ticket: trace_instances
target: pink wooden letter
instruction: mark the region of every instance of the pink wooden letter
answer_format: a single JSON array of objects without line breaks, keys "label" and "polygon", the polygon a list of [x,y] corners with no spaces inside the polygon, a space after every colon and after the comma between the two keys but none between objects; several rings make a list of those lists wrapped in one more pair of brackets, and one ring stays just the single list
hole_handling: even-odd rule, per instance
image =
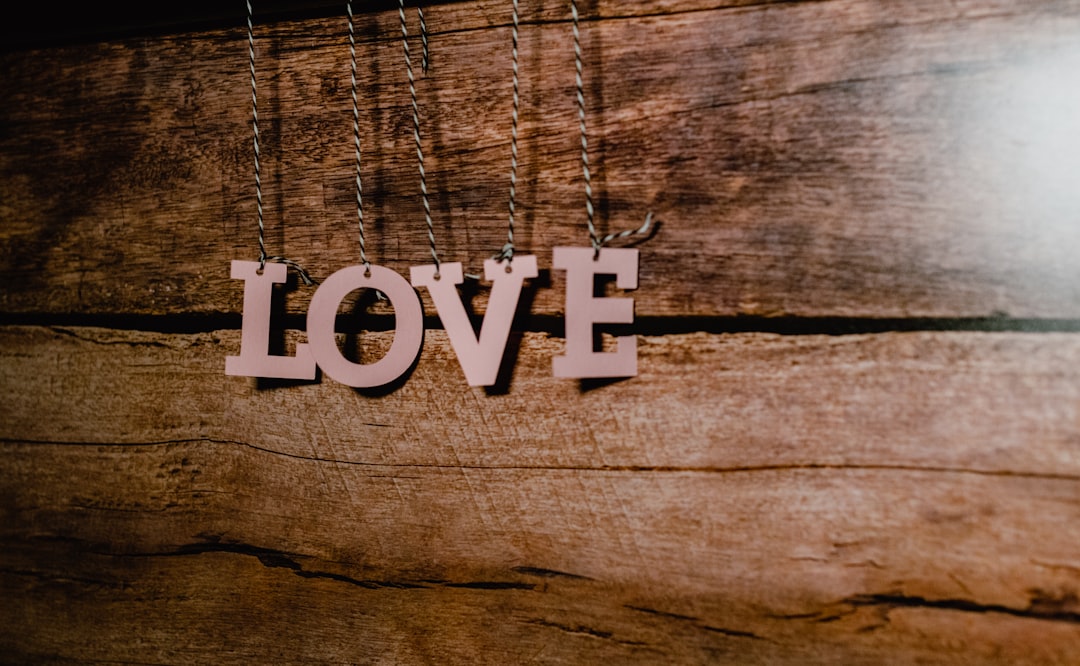
[{"label": "pink wooden letter", "polygon": [[310,380],[316,378],[316,364],[306,344],[297,344],[294,357],[269,355],[270,316],[273,285],[287,281],[287,265],[268,262],[259,273],[260,262],[234,260],[231,264],[231,278],[245,280],[240,356],[226,356],[225,375]]},{"label": "pink wooden letter", "polygon": [[[308,336],[311,352],[319,366],[328,376],[348,386],[366,388],[384,385],[400,377],[411,365],[419,353],[423,337],[423,313],[418,295],[402,276],[390,269],[374,265],[370,266],[370,276],[365,276],[365,265],[345,267],[331,275],[319,286],[310,303],[307,321]],[[351,292],[361,288],[375,289],[386,295],[395,312],[395,333],[390,349],[381,359],[370,365],[354,363],[344,357],[336,342],[334,325],[338,309],[344,298]]]},{"label": "pink wooden letter", "polygon": [[553,373],[556,377],[573,378],[629,377],[637,375],[636,336],[617,336],[617,352],[593,352],[593,325],[597,323],[633,324],[635,303],[629,298],[594,298],[594,276],[598,274],[615,274],[617,287],[624,289],[636,289],[638,285],[638,249],[601,249],[597,258],[592,248],[556,247],[553,252],[553,268],[566,270],[566,303],[565,312],[566,354],[553,358]]},{"label": "pink wooden letter", "polygon": [[536,256],[520,255],[508,264],[490,259],[484,262],[485,279],[493,284],[486,312],[482,323],[479,338],[475,334],[456,287],[463,282],[462,264],[458,262],[440,264],[440,279],[435,279],[435,265],[416,266],[411,268],[411,281],[414,286],[428,289],[470,386],[488,386],[495,383],[522,288],[525,279],[538,277]]}]

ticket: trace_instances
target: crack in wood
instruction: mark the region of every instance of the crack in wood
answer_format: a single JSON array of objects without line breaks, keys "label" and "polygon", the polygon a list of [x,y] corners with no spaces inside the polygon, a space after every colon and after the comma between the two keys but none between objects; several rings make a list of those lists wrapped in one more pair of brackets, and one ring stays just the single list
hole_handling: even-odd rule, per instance
[{"label": "crack in wood", "polygon": [[581,624],[573,625],[565,624],[549,620],[538,618],[526,620],[528,624],[555,629],[568,634],[580,635],[585,637],[605,640],[609,640],[615,643],[631,647],[643,647],[648,646],[648,642],[629,640],[615,638],[614,632],[592,628]]},{"label": "crack in wood", "polygon": [[744,474],[791,471],[873,471],[906,473],[949,474],[1080,482],[1080,475],[1008,470],[1000,470],[954,467],[889,464],[819,463],[812,462],[722,467],[708,466],[624,465],[577,466],[573,465],[496,465],[409,463],[381,463],[310,456],[276,450],[237,440],[206,438],[177,439],[148,442],[96,442],[49,440],[32,440],[0,437],[0,445],[59,446],[118,448],[155,447],[200,444],[211,444],[243,447],[266,454],[322,464],[345,465],[381,469],[401,469],[451,471],[494,471],[628,473],[687,474]]},{"label": "crack in wood", "polygon": [[635,611],[652,615],[659,617],[688,623],[702,630],[723,635],[734,638],[745,638],[772,642],[771,640],[752,632],[704,624],[699,618],[650,608],[632,605],[624,605],[625,608]]},{"label": "crack in wood", "polygon": [[698,622],[698,618],[658,610],[650,608],[631,605],[624,605],[625,608],[636,611],[672,619],[694,622]]},{"label": "crack in wood", "polygon": [[100,346],[153,347],[167,349],[171,349],[170,345],[154,340],[107,340],[81,335],[76,331],[71,328],[53,325],[47,327],[50,331],[58,335],[69,337],[84,342]]},{"label": "crack in wood", "polygon": [[101,556],[138,558],[195,556],[210,553],[223,553],[254,557],[266,568],[283,568],[304,579],[326,579],[370,590],[386,589],[409,590],[424,590],[436,587],[491,591],[514,590],[534,591],[537,585],[515,581],[463,581],[457,582],[426,579],[419,581],[362,579],[331,572],[305,569],[297,559],[308,556],[237,542],[207,541],[182,545],[171,551],[135,553],[115,553],[104,551],[87,551]]},{"label": "crack in wood", "polygon": [[445,583],[443,587],[454,588],[492,590],[536,590],[536,585],[528,583],[505,581],[471,581],[469,582]]},{"label": "crack in wood", "polygon": [[698,626],[702,629],[709,632],[718,633],[727,636],[737,638],[747,638],[757,640],[769,640],[750,631],[744,631],[699,624]]},{"label": "crack in wood", "polygon": [[973,613],[997,613],[1017,617],[1068,623],[1080,624],[1080,604],[1075,593],[1068,593],[1056,596],[1040,590],[1032,590],[1030,603],[1025,609],[996,604],[983,604],[972,600],[951,598],[933,599],[917,596],[892,593],[857,595],[845,598],[841,603],[856,607],[882,607],[887,611],[899,608],[917,608],[954,611]]},{"label": "crack in wood", "polygon": [[554,628],[567,633],[583,635],[595,638],[605,639],[609,639],[613,636],[612,632],[599,630],[590,628],[583,625],[572,626],[541,619],[529,619],[527,623],[541,626]]},{"label": "crack in wood", "polygon": [[550,578],[566,578],[570,579],[592,581],[593,579],[586,576],[549,569],[525,566],[518,566],[511,569],[519,574]]}]

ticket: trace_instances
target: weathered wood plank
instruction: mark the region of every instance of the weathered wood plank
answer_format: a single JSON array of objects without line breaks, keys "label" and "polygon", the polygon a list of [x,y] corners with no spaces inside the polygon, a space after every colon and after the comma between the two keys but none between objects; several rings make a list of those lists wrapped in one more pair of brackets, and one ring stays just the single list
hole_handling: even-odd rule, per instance
[{"label": "weathered wood plank", "polygon": [[1073,480],[926,471],[793,469],[702,473],[629,471],[356,466],[276,456],[242,446],[184,442],[153,447],[2,445],[5,519],[0,527],[0,580],[4,653],[38,661],[44,654],[78,660],[167,661],[465,661],[471,655],[483,663],[588,661],[600,657],[636,662],[823,663],[1070,663],[1080,643],[1075,531],[1063,528],[1080,518],[1080,482]]},{"label": "weathered wood plank", "polygon": [[[224,356],[238,351],[239,331],[176,334],[70,327],[0,327],[0,660],[18,662],[389,662],[1072,663],[1080,643],[1076,520],[1080,511],[1080,336],[1071,334],[895,333],[838,337],[692,334],[640,337],[641,377],[607,384],[554,380],[549,364],[563,343],[545,333],[524,333],[510,383],[493,392],[467,388],[442,331],[429,331],[418,367],[388,392],[357,392],[330,381],[286,386],[223,376]],[[972,316],[1077,317],[1076,212],[1075,77],[1080,1],[1028,3],[838,0],[786,3],[679,0],[630,4],[604,0],[583,4],[593,155],[604,228],[635,224],[652,207],[666,224],[643,248],[639,315]],[[230,29],[0,55],[0,313],[168,314],[239,311],[241,287],[227,279],[229,259],[255,257],[244,34]],[[340,18],[257,24],[270,249],[303,260],[318,276],[355,261],[346,52]],[[443,258],[476,264],[502,244],[509,100],[507,3],[472,0],[429,8],[435,68],[420,84],[428,161]],[[548,265],[550,246],[584,239],[565,3],[525,2],[520,251],[536,251]],[[377,11],[359,19],[367,203],[372,257],[399,270],[426,261],[395,12]],[[535,313],[561,312],[559,274],[536,294]],[[389,333],[362,333],[365,354],[385,350]],[[286,307],[303,312],[303,289]]]},{"label": "weathered wood plank", "polygon": [[[606,1],[588,9],[585,32],[592,152],[603,228],[634,226],[650,208],[666,223],[644,249],[638,313],[655,315],[964,316],[1080,316],[1080,269],[1070,253],[1080,239],[1080,201],[1068,175],[1080,170],[1069,119],[1076,116],[1073,76],[1080,15],[1077,0],[1024,3],[839,0],[736,7],[740,3],[675,1],[631,5]],[[0,278],[0,308],[8,312],[218,312],[239,310],[241,286],[227,279],[229,260],[256,256],[245,42],[239,30],[224,30],[0,55]],[[269,247],[303,261],[319,276],[356,261],[346,54],[342,19],[316,19],[265,26],[258,46]],[[419,88],[438,237],[444,260],[465,260],[471,269],[502,244],[508,182],[508,31],[505,3],[467,2],[431,7],[433,70]],[[526,3],[522,33],[523,109],[520,249],[550,265],[550,246],[584,241],[569,33],[563,2]],[[366,15],[359,22],[366,188],[372,257],[398,270],[427,261],[395,12]],[[550,288],[538,291],[536,312],[561,312],[559,274]],[[303,297],[288,307],[302,312]]]},{"label": "weathered wood plank", "polygon": [[[412,661],[553,662],[610,659],[635,662],[848,663],[911,662],[1068,663],[1080,645],[1076,521],[1080,512],[1080,459],[1075,455],[1080,399],[1080,336],[1063,334],[910,333],[863,336],[674,335],[640,339],[641,377],[589,387],[550,377],[550,359],[561,343],[540,333],[524,335],[513,380],[502,394],[466,388],[441,330],[429,332],[421,360],[406,383],[385,395],[362,394],[328,380],[281,389],[222,375],[223,357],[239,347],[237,330],[182,335],[84,328],[1,327],[0,337],[0,582],[0,648],[15,659],[158,661]],[[375,354],[388,344],[388,334],[374,332],[363,339]]]},{"label": "weathered wood plank", "polygon": [[[430,582],[403,589],[372,582],[372,589],[320,576],[305,578],[288,569],[289,557],[264,553],[265,565],[253,556],[225,553],[170,557],[103,557],[74,550],[70,570],[29,573],[0,572],[4,592],[34,591],[37,603],[5,605],[0,615],[21,633],[13,635],[7,655],[28,660],[87,661],[96,658],[127,663],[175,663],[272,661],[291,663],[379,663],[383,662],[500,663],[534,660],[540,663],[584,663],[603,658],[633,663],[676,661],[683,663],[934,663],[1069,664],[1076,645],[1075,624],[986,611],[866,603],[858,606],[841,601],[825,606],[822,616],[801,618],[762,618],[760,608],[747,611],[727,594],[680,604],[676,594],[660,595],[629,591],[609,583],[507,573],[514,581],[503,589],[461,588]],[[45,634],[54,638],[53,648],[43,652],[34,639]],[[59,623],[56,608],[65,608]]]},{"label": "weathered wood plank", "polygon": [[[604,386],[552,378],[551,357],[562,351],[562,342],[545,334],[524,334],[510,383],[494,393],[467,386],[442,330],[428,331],[416,369],[401,385],[383,394],[361,393],[330,380],[281,388],[223,374],[225,356],[239,352],[239,330],[179,335],[86,328],[4,327],[0,329],[0,428],[6,438],[23,441],[135,444],[169,441],[239,442],[288,455],[367,464],[502,467],[723,469],[806,465],[927,467],[995,473],[1080,474],[1080,462],[1073,453],[1080,407],[1080,336],[1065,334],[906,333],[860,336],[674,335],[639,338],[640,377]],[[390,333],[369,333],[361,341],[373,358],[386,349]]]}]

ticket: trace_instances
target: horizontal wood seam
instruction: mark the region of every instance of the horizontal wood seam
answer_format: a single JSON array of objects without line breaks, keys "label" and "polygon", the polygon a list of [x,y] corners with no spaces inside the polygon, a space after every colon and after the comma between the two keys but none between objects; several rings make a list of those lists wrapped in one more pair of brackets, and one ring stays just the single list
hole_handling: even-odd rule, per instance
[{"label": "horizontal wood seam", "polygon": [[285,452],[241,441],[210,438],[194,438],[140,442],[97,442],[0,438],[0,445],[22,445],[76,447],[113,447],[117,448],[156,447],[190,444],[208,444],[243,447],[262,453],[303,461],[336,465],[345,465],[378,469],[407,469],[530,472],[537,471],[564,472],[689,474],[742,474],[791,471],[891,471],[898,472],[970,475],[1080,482],[1080,475],[1043,473],[957,467],[881,464],[820,463],[815,462],[723,467],[707,466],[636,465],[498,465],[407,463],[381,463],[311,456]]},{"label": "horizontal wood seam", "polygon": [[[1080,319],[989,317],[926,318],[720,316],[688,316],[682,317],[638,316],[632,325],[612,327],[614,333],[653,336],[693,333],[770,333],[788,336],[813,335],[859,335],[898,332],[1012,332],[1035,333],[1080,333]],[[173,334],[205,333],[222,330],[238,330],[242,328],[241,313],[155,315],[60,313],[0,313],[3,320],[0,326],[42,326],[67,334],[65,328],[90,327]],[[340,315],[335,328],[340,332],[385,331],[394,328],[393,315],[372,314],[362,318]],[[558,337],[563,337],[563,317],[555,315],[518,315],[513,331],[544,333]],[[275,319],[274,326],[287,330],[306,330],[305,315],[289,314]],[[438,316],[424,316],[424,327],[429,330],[443,330],[442,324]],[[473,324],[480,324],[480,317],[473,316]]]}]

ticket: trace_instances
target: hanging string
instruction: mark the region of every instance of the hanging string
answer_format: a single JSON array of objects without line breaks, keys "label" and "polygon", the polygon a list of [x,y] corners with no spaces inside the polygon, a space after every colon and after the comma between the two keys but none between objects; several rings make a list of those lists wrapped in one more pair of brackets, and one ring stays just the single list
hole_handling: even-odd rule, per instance
[{"label": "hanging string", "polygon": [[514,236],[518,158],[518,132],[520,103],[519,86],[519,56],[518,52],[519,34],[519,0],[512,0],[512,78],[513,96],[511,138],[511,160],[507,241],[494,259],[499,261],[506,260],[508,264],[512,262],[514,251]]},{"label": "hanging string", "polygon": [[648,233],[652,224],[653,216],[651,212],[647,214],[644,224],[638,228],[609,234],[601,238],[597,234],[594,221],[594,208],[592,196],[591,176],[588,157],[588,145],[583,78],[583,64],[582,51],[580,43],[579,14],[576,0],[570,0],[572,15],[573,44],[575,56],[575,78],[581,142],[581,153],[585,187],[587,224],[591,244],[594,250],[594,256],[598,256],[601,248],[612,240],[625,238],[629,236]]},{"label": "hanging string", "polygon": [[580,44],[579,17],[576,0],[571,0],[573,41],[573,46],[575,55],[576,79],[576,93],[578,105],[582,163],[583,167],[586,201],[587,223],[590,239],[594,248],[598,250],[597,243],[598,243],[594,223],[594,208],[592,198],[591,176],[588,158],[588,145],[583,80],[583,68],[582,53]]},{"label": "hanging string", "polygon": [[[431,255],[436,268],[434,276],[438,279],[440,263],[437,252],[424,166],[424,157],[420,133],[420,121],[415,82],[408,40],[408,32],[405,15],[404,0],[399,0],[399,13],[405,62],[407,67],[413,119],[413,128],[420,178],[420,183]],[[426,24],[422,24],[424,33],[426,33]]]},{"label": "hanging string", "polygon": [[248,14],[247,22],[249,49],[250,79],[254,135],[254,160],[257,206],[259,256],[260,264],[265,265],[267,257],[265,248],[261,182],[260,173],[260,156],[258,119],[256,87],[254,42],[252,16],[253,12],[250,0],[246,2]]},{"label": "hanging string", "polygon": [[283,263],[295,269],[303,282],[309,286],[316,283],[299,263],[281,256],[268,257],[266,252],[264,220],[261,178],[258,107],[255,68],[255,57],[253,27],[253,10],[251,0],[246,0],[251,92],[255,179],[256,192],[260,273],[267,262]]},{"label": "hanging string", "polygon": [[366,252],[361,173],[361,150],[359,120],[359,110],[357,94],[357,71],[355,38],[353,21],[352,0],[348,0],[346,8],[348,16],[348,30],[351,72],[351,93],[353,117],[353,129],[355,152],[356,182],[356,199],[361,263],[365,266],[365,273],[370,274],[371,264],[367,257]]},{"label": "hanging string", "polygon": [[420,27],[420,32],[422,47],[421,70],[424,75],[428,74],[429,66],[429,54],[428,33],[425,19],[422,7],[418,5],[417,11]]},{"label": "hanging string", "polygon": [[[353,20],[352,0],[347,0],[346,7],[348,18],[348,30],[350,53],[351,83],[351,95],[353,110],[353,130],[355,151],[356,181],[356,195],[360,253],[361,261],[365,268],[365,276],[370,277],[371,273],[371,263],[366,254],[365,231],[364,225],[361,171],[361,150],[359,120],[359,109],[357,93],[357,73],[355,39]],[[381,291],[375,290],[375,295],[378,300],[383,301],[389,300]]]}]

